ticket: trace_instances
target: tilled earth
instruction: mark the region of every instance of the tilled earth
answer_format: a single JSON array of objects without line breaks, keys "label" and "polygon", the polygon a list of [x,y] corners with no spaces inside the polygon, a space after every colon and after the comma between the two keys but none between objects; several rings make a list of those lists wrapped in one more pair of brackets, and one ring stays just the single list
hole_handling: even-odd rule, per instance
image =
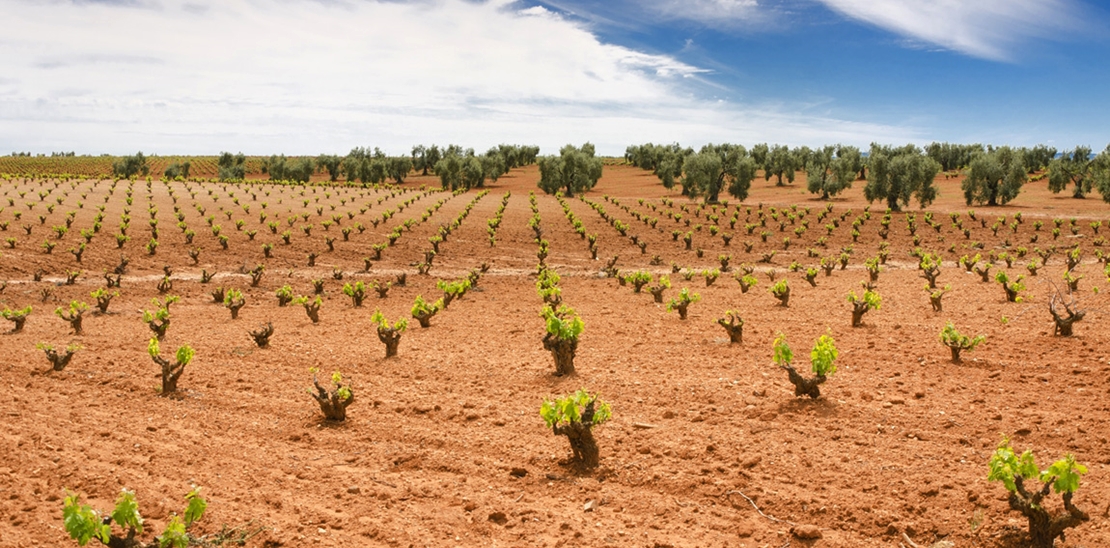
[{"label": "tilled earth", "polygon": [[[1110,352],[1105,275],[1095,256],[1108,217],[1104,203],[1057,198],[1036,181],[1009,208],[980,208],[974,221],[959,199],[958,180],[942,181],[942,199],[930,210],[941,231],[928,227],[920,210],[891,214],[888,260],[876,284],[883,304],[852,329],[847,294],[868,278],[862,262],[878,253],[883,206],[875,204],[853,243],[852,221],[865,213],[859,183],[819,222],[825,204],[804,193],[804,180],[783,188],[758,180],[748,201],[719,208],[718,236],[710,235],[711,211],[659,187],[649,172],[610,166],[595,190],[564,202],[588,234],[597,234],[597,261],[554,196],[536,196],[549,267],[560,273],[563,298],[585,321],[573,377],[555,378],[552,356],[544,350],[529,194],[538,176],[534,167],[515,171],[480,194],[437,192],[434,178],[415,177],[400,190],[202,183],[134,182],[131,207],[125,203],[128,182],[54,181],[4,181],[0,239],[17,238],[0,258],[3,306],[34,309],[23,332],[1,335],[0,545],[71,546],[60,520],[66,488],[106,512],[121,489],[134,489],[152,539],[194,485],[202,486],[210,511],[191,531],[212,540],[224,525],[253,533],[246,546],[897,546],[907,536],[922,546],[946,539],[958,546],[1019,547],[1025,520],[1007,508],[1004,487],[986,481],[988,459],[1005,433],[1019,450],[1032,449],[1043,467],[1068,452],[1090,468],[1074,501],[1092,516],[1057,546],[1110,546],[1110,455],[1106,448]],[[613,419],[596,429],[602,465],[590,473],[568,468],[569,444],[546,429],[537,411],[543,399],[582,387],[612,404]],[[159,370],[146,353],[150,332],[142,319],[168,264],[171,268],[172,322],[161,349],[165,356],[186,342],[198,351],[172,398],[158,395]],[[395,358],[386,359],[369,316],[378,309],[390,320],[408,317],[414,297],[439,298],[436,281],[462,278],[485,262],[488,268],[476,287],[421,329],[412,321]],[[771,364],[771,342],[784,332],[804,369],[815,338],[830,333],[841,353],[818,400],[796,399],[784,372]],[[622,274],[640,270],[671,277],[667,301],[685,287],[701,295],[685,319],[600,272],[613,255]],[[1080,245],[1078,304],[1088,312],[1072,337],[1054,337],[1049,298],[1063,285],[1064,253]],[[962,255],[1028,251],[1007,272],[1027,275],[1023,303],[1008,303],[1001,287],[955,264]],[[341,372],[356,394],[345,424],[327,424],[307,392],[312,368]],[[82,336],[51,311],[100,287],[123,253],[131,260],[107,315],[86,312]],[[915,215],[920,248],[942,255],[943,312],[933,312],[914,258],[905,214]],[[312,295],[314,278],[324,281],[321,321],[314,325],[299,306],[279,307],[273,292],[287,284],[299,295]],[[986,342],[955,365],[937,335],[948,320],[966,334],[986,334]],[[439,227],[457,219],[469,203],[474,206],[436,254],[429,276],[415,272]],[[818,275],[813,288],[789,265],[813,266],[851,246],[848,268]],[[395,282],[385,299],[372,294],[356,309],[341,287],[357,280]],[[64,372],[50,372],[39,343],[82,346]],[[241,289],[248,303],[236,320],[209,295],[217,287]],[[716,321],[729,309],[745,319],[743,343],[732,345]],[[365,271],[365,259],[393,228],[412,218],[415,223]],[[104,219],[78,264],[71,253],[103,203]],[[247,332],[270,321],[276,329],[269,349],[257,349]],[[787,279],[793,292],[787,308],[768,293],[771,276]],[[759,284],[743,294],[733,276],[742,263],[753,266]],[[643,253],[590,206],[593,202],[646,244]],[[494,247],[488,244],[487,223],[511,191]],[[1052,245],[1059,248],[1034,278],[1025,264]],[[732,268],[708,287],[704,275],[725,253]],[[160,232],[154,255],[147,253],[151,204]],[[130,240],[117,250],[115,236],[128,206]],[[188,245],[174,215],[174,197],[195,240]],[[53,230],[75,211],[72,227],[59,240]],[[259,263],[266,268],[257,288],[246,272]],[[758,222],[761,206],[768,222],[749,235],[743,225]],[[230,238],[224,251],[205,218]],[[671,231],[694,232],[690,251]],[[81,271],[74,285],[63,285],[66,271]],[[384,222],[380,213],[412,200]],[[969,235],[952,224],[955,211]],[[201,270],[217,275],[202,285]],[[756,262],[774,249],[772,263]],[[58,242],[48,255],[41,242]]]}]

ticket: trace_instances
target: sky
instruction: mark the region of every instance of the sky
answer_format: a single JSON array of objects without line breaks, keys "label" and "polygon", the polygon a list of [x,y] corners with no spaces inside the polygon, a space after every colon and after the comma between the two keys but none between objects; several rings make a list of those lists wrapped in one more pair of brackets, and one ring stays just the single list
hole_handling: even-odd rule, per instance
[{"label": "sky", "polygon": [[499,143],[539,145],[545,155],[568,143],[594,142],[600,154],[620,156],[629,144],[678,142],[695,148],[707,143],[781,143],[791,145],[952,142],[1105,148],[1110,141],[1110,9],[1093,0],[417,0],[0,0],[5,29],[0,35],[0,152],[108,154],[215,154],[225,150],[253,154],[343,154],[355,146],[379,147],[390,154],[407,154],[415,144],[456,144],[482,151]]}]

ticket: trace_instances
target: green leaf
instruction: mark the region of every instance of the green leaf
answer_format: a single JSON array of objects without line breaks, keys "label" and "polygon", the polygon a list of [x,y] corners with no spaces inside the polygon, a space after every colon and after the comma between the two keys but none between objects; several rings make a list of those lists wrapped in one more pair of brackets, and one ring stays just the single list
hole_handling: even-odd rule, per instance
[{"label": "green leaf", "polygon": [[179,348],[176,353],[176,359],[179,364],[186,365],[191,362],[191,361],[195,355],[195,350],[187,344],[180,347]]},{"label": "green leaf", "polygon": [[185,496],[187,503],[184,517],[186,527],[201,519],[207,508],[207,501],[200,496],[201,487],[196,487]]},{"label": "green leaf", "polygon": [[784,334],[779,333],[773,343],[773,360],[775,364],[782,365],[790,365],[793,358],[792,350],[788,344]]},{"label": "green leaf", "polygon": [[189,538],[185,529],[185,525],[181,520],[179,516],[175,515],[171,518],[162,534],[158,539],[158,546],[161,548],[188,548],[189,542]]},{"label": "green leaf", "polygon": [[110,536],[110,525],[103,524],[100,515],[90,507],[79,503],[79,495],[70,493],[65,497],[63,511],[63,522],[66,530],[72,538],[78,542],[79,546],[85,546],[91,539],[95,538],[104,544],[108,543]]},{"label": "green leaf", "polygon": [[988,481],[1001,481],[1008,491],[1012,492],[1016,491],[1015,477],[1021,477],[1026,480],[1038,477],[1039,473],[1031,452],[1027,450],[1019,456],[1015,454],[1008,438],[1004,437],[1002,441],[991,458],[989,463],[990,471],[988,475]]},{"label": "green leaf", "polygon": [[582,388],[573,394],[555,399],[545,399],[541,406],[540,413],[548,427],[563,424],[581,422],[581,414],[590,402],[594,401],[594,413],[592,424],[597,426],[611,419],[611,409],[608,403],[598,399],[596,395],[592,395]]},{"label": "green leaf", "polygon": [[1053,481],[1053,488],[1056,493],[1074,493],[1079,487],[1080,476],[1087,473],[1087,468],[1080,464],[1076,463],[1074,455],[1068,454],[1064,458],[1059,460],[1054,463],[1046,470],[1041,473],[1040,479],[1042,482]]},{"label": "green leaf", "polygon": [[815,374],[825,376],[832,375],[837,370],[834,362],[840,354],[835,346],[834,339],[828,335],[822,335],[816,342],[811,354],[812,369]]},{"label": "green leaf", "polygon": [[124,529],[133,528],[139,533],[141,533],[143,520],[139,512],[137,503],[133,491],[123,490],[116,501],[116,505],[111,515],[111,519]]}]

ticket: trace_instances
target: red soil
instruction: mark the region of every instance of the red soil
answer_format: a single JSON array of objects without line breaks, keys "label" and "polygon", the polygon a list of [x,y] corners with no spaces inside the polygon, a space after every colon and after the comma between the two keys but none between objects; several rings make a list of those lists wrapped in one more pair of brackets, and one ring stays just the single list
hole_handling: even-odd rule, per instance
[{"label": "red soil", "polygon": [[[494,184],[442,247],[429,277],[413,269],[438,227],[454,219],[478,194],[433,193],[374,228],[369,219],[419,193],[316,187],[227,186],[251,211],[246,215],[217,184],[191,184],[197,200],[231,240],[222,251],[182,183],[170,184],[196,241],[186,246],[164,184],[151,185],[161,233],[156,255],[146,255],[148,195],[144,181],[135,183],[127,254],[132,263],[108,315],[86,314],[84,335],[76,336],[50,311],[74,299],[86,301],[120,257],[114,241],[128,183],[121,182],[108,202],[102,227],[78,265],[69,253],[107,195],[110,182],[63,182],[49,198],[65,198],[42,225],[37,193],[55,185],[20,180],[0,186],[16,203],[0,213],[18,246],[1,250],[2,304],[35,309],[22,333],[0,335],[0,383],[0,545],[73,546],[61,525],[63,488],[106,512],[122,488],[135,490],[151,538],[184,503],[181,497],[196,483],[211,505],[193,533],[213,535],[223,524],[265,527],[246,546],[898,546],[903,531],[923,546],[943,538],[962,546],[1017,546],[1025,521],[1007,509],[1004,487],[986,481],[988,460],[1003,432],[1036,454],[1042,467],[1068,452],[1090,467],[1075,500],[1093,519],[1068,533],[1066,546],[1109,546],[1110,454],[1106,453],[1110,345],[1104,280],[1089,222],[1110,216],[1101,201],[1055,197],[1033,182],[1009,208],[975,208],[991,225],[998,216],[1024,213],[1016,234],[1004,225],[997,235],[968,218],[956,181],[943,182],[935,220],[944,225],[938,236],[916,211],[922,248],[943,254],[941,284],[952,286],[940,314],[932,313],[913,259],[904,214],[893,214],[889,260],[878,281],[883,304],[853,330],[845,295],[867,277],[861,263],[879,250],[880,204],[851,244],[851,222],[865,207],[859,186],[834,202],[833,216],[853,210],[822,248],[814,243],[827,232],[816,218],[824,205],[804,192],[804,180],[784,188],[759,180],[741,210],[730,246],[704,228],[693,237],[700,259],[669,234],[681,226],[665,216],[664,191],[649,172],[611,166],[588,196],[648,243],[645,255],[577,198],[567,204],[598,239],[600,260],[619,255],[618,269],[669,275],[671,262],[698,271],[718,266],[716,256],[729,252],[734,267],[778,248],[773,264],[757,266],[758,285],[745,295],[727,272],[711,286],[673,273],[667,299],[686,286],[702,295],[686,320],[604,276],[552,196],[537,195],[550,266],[561,274],[564,300],[586,321],[573,377],[557,379],[542,340],[528,193],[535,188],[536,169],[518,170]],[[1029,279],[1025,303],[1006,303],[1002,289],[955,265],[973,240],[996,252],[1007,237],[1015,247],[1082,246],[1080,301],[1090,312],[1071,338],[1054,337],[1047,303],[1064,270],[1061,252]],[[560,464],[570,452],[565,438],[555,438],[537,414],[542,399],[584,387],[612,403],[613,421],[596,428],[602,466],[582,475]],[[145,352],[150,332],[140,319],[167,264],[173,266],[173,320],[161,352],[189,343],[198,351],[179,382],[181,397],[159,397],[157,368]],[[493,266],[475,289],[434,318],[428,330],[412,324],[402,338],[398,358],[386,359],[368,318],[378,308],[391,320],[408,316],[414,296],[439,297],[436,280],[459,278],[485,261]],[[815,401],[794,398],[786,373],[770,365],[771,343],[777,331],[787,335],[803,370],[814,338],[830,332],[840,350],[838,368]],[[308,393],[311,366],[352,380],[356,398],[343,425],[326,424]],[[747,236],[745,208],[809,207],[810,229],[800,237],[771,223]],[[278,308],[273,290],[288,283],[297,294],[311,294],[314,277],[327,280],[320,324],[312,324],[299,307]],[[340,290],[345,281],[393,278],[404,271],[409,283],[356,309]],[[806,249],[835,258],[849,244],[855,249],[849,266],[809,286],[788,264],[817,265]],[[400,222],[415,217],[442,198],[448,201],[363,273],[363,259]],[[937,335],[946,321],[988,339],[957,366]],[[295,221],[289,246],[257,219],[263,200],[283,231],[290,214],[310,213],[311,237]],[[51,373],[37,342],[61,345],[74,341],[83,347],[65,371]],[[207,295],[214,286],[241,288],[248,302],[236,321]],[[746,321],[743,344],[732,345],[715,321],[728,309],[738,310]],[[488,247],[486,224],[509,189],[513,192],[494,248]],[[789,308],[779,307],[768,291],[771,268],[794,289]],[[75,210],[74,226],[49,256],[38,247]],[[269,349],[257,349],[246,332],[270,320],[277,329]],[[252,242],[219,212],[221,205],[259,233]],[[818,527],[821,540],[801,540],[791,535],[791,523]],[[260,263],[267,265],[260,287],[251,288],[245,271]],[[356,217],[324,232],[320,222],[350,210]],[[338,230],[357,222],[368,229],[344,242]],[[959,211],[971,239],[954,230],[948,211]],[[84,271],[75,286],[55,285],[72,269]],[[656,230],[633,218],[632,210],[660,219]],[[1065,218],[1059,241],[1052,242],[1052,216]],[[209,285],[199,283],[201,268],[220,273]],[[1045,221],[1036,244],[1029,243],[1035,219]],[[414,177],[405,186],[435,185],[433,178]],[[193,246],[202,250],[197,267],[185,253]],[[1079,237],[1067,230],[1069,217],[1078,216]],[[1028,257],[1010,268],[1011,277],[1024,272]],[[263,259],[261,244],[274,244],[273,259]],[[326,252],[324,237],[336,237],[335,252]],[[320,253],[314,268],[305,266],[308,253]],[[616,196],[629,212],[602,199]]]}]

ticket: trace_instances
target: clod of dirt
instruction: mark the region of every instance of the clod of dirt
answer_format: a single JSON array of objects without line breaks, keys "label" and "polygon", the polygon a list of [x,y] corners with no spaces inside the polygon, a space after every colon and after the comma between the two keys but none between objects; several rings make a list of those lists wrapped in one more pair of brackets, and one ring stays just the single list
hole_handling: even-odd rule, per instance
[{"label": "clod of dirt", "polygon": [[361,493],[361,491],[360,487],[356,486],[351,486],[347,488],[347,493],[352,494],[356,494],[356,495]]},{"label": "clod of dirt", "polygon": [[737,535],[741,538],[746,538],[751,537],[754,533],[754,527],[750,522],[746,521],[742,521],[736,524],[736,529]]},{"label": "clod of dirt", "polygon": [[822,538],[822,534],[818,526],[801,524],[793,527],[791,531],[796,538],[806,540],[813,540]]}]

